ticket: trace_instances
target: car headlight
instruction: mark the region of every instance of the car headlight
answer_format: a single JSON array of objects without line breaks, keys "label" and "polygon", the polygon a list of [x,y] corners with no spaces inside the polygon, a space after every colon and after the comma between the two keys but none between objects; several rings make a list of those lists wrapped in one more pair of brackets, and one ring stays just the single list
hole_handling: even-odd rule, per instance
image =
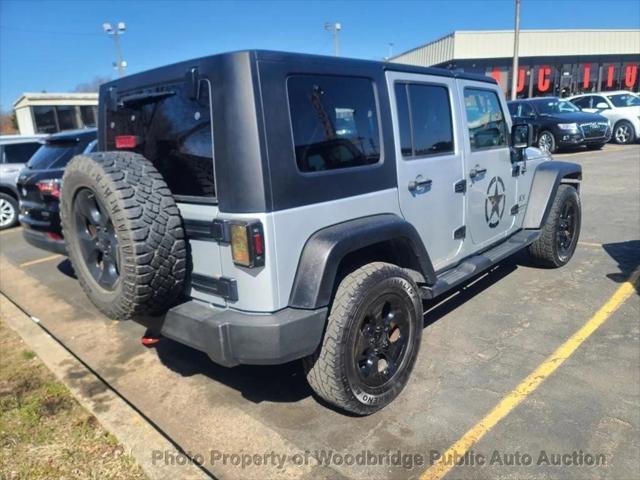
[{"label": "car headlight", "polygon": [[571,130],[576,131],[579,129],[578,128],[576,123],[568,123],[564,124],[560,123],[562,124],[558,124],[558,127],[563,130]]}]

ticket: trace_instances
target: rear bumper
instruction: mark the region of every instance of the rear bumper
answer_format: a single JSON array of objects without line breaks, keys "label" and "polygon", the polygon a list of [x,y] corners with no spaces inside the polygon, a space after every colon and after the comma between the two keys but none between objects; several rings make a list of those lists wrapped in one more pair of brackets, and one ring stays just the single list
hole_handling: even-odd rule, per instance
[{"label": "rear bumper", "polygon": [[314,352],[320,342],[327,314],[327,308],[308,310],[288,308],[269,314],[256,314],[227,309],[217,308],[207,304],[192,300],[175,307],[167,312],[161,332],[164,336],[206,353],[216,363],[229,367],[241,364],[279,364],[301,358]]},{"label": "rear bumper", "polygon": [[23,238],[30,244],[38,248],[63,255],[67,254],[64,240],[58,240],[50,238],[47,232],[30,229],[27,225],[23,223]]}]

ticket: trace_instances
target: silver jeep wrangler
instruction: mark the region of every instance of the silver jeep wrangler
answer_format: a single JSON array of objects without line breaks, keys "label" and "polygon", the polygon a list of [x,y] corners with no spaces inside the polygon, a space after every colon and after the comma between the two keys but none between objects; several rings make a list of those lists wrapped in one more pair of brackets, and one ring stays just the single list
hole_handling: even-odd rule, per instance
[{"label": "silver jeep wrangler", "polygon": [[419,350],[423,325],[423,301],[448,292],[525,247],[534,261],[545,268],[566,265],[577,246],[581,220],[579,190],[582,168],[572,163],[552,161],[530,146],[531,134],[528,125],[512,125],[502,91],[493,79],[471,74],[377,62],[262,51],[246,51],[212,56],[155,69],[105,84],[100,90],[99,153],[74,157],[64,173],[61,208],[67,250],[80,284],[94,304],[109,317],[125,319],[161,314],[162,335],[205,352],[219,365],[276,364],[303,358],[309,383],[321,398],[342,409],[365,416],[389,404],[406,385]]}]

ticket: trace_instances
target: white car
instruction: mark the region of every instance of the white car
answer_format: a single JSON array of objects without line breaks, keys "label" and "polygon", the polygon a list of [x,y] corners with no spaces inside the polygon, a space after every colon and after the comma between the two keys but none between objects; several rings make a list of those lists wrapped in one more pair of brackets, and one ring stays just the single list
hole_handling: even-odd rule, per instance
[{"label": "white car", "polygon": [[612,140],[619,144],[629,144],[634,142],[640,138],[640,95],[627,91],[611,91],[577,95],[567,99],[584,111],[598,113],[606,117],[610,122],[613,129]]},{"label": "white car", "polygon": [[41,142],[47,135],[34,135],[30,136],[14,135],[4,135],[0,137],[0,231],[17,225],[18,221],[18,192],[16,186],[16,182],[20,171],[33,154],[41,147]]}]

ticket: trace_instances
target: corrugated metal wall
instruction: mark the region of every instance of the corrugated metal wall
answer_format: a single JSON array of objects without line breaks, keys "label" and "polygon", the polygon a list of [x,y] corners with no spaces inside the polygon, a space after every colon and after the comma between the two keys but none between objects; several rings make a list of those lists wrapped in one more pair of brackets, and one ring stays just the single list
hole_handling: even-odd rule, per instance
[{"label": "corrugated metal wall", "polygon": [[423,66],[427,66],[441,63],[449,61],[454,58],[454,33],[421,47],[409,51],[391,59],[392,62],[400,63]]},{"label": "corrugated metal wall", "polygon": [[[640,30],[523,30],[520,35],[519,56],[524,57],[532,57],[594,55],[640,54]],[[480,31],[474,32],[458,31],[448,36],[395,57],[390,61],[425,66],[434,65],[453,60],[507,58],[513,56],[513,31]]]}]

